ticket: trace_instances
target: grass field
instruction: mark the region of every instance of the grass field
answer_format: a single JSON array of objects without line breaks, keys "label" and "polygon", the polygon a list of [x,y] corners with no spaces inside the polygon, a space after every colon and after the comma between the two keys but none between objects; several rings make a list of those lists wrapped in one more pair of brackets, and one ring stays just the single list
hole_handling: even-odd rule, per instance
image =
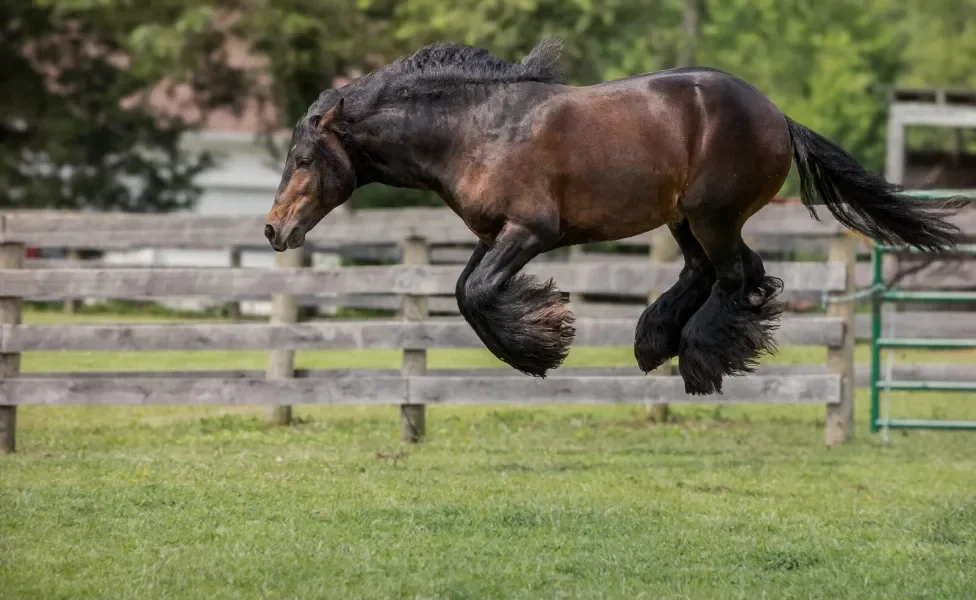
[{"label": "grass field", "polygon": [[[297,408],[298,424],[285,429],[265,426],[260,409],[216,407],[26,407],[19,412],[19,452],[0,461],[0,598],[973,598],[976,590],[976,434],[920,431],[893,435],[888,446],[867,430],[867,401],[860,393],[856,440],[840,448],[823,447],[823,407],[719,406],[674,407],[677,423],[650,424],[642,406],[511,407],[432,407],[428,412],[428,441],[417,447],[397,443],[397,413],[394,407]],[[160,353],[40,353],[24,355],[24,371],[107,369],[263,368],[264,352]],[[894,396],[892,412],[902,416],[976,418],[976,399],[962,394]],[[397,366],[397,352],[298,352],[299,367]],[[630,348],[573,350],[570,364],[631,364]],[[433,366],[490,366],[498,364],[483,352],[431,352]],[[776,362],[821,361],[824,352],[784,348]],[[901,353],[898,359],[972,361],[976,354]],[[62,316],[29,312],[26,322],[58,322]],[[78,316],[74,320],[120,320],[110,316]]]}]

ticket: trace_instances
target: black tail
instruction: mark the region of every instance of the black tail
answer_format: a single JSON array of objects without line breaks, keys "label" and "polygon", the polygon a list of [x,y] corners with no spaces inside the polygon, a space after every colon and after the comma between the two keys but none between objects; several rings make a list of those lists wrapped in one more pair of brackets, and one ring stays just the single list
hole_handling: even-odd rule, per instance
[{"label": "black tail", "polygon": [[920,249],[936,251],[950,249],[957,243],[959,229],[946,220],[953,210],[967,204],[967,198],[956,197],[945,200],[926,200],[896,194],[903,188],[863,168],[854,157],[826,138],[786,116],[800,178],[801,198],[813,217],[819,219],[813,206],[822,202],[839,222],[847,227],[884,244],[915,246]]}]

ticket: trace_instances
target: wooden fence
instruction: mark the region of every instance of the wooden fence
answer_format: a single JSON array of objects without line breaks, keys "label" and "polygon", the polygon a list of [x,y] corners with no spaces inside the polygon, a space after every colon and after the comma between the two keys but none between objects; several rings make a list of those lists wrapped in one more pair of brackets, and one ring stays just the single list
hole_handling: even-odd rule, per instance
[{"label": "wooden fence", "polygon": [[[455,317],[431,317],[430,298],[451,298],[461,265],[430,265],[432,245],[470,244],[473,237],[454,215],[442,209],[362,211],[327,219],[307,237],[316,250],[396,244],[405,264],[321,269],[308,267],[301,250],[279,254],[277,268],[112,268],[97,264],[38,265],[51,268],[24,268],[24,247],[97,248],[169,247],[222,248],[259,247],[264,220],[259,217],[206,217],[193,215],[73,214],[34,212],[0,214],[0,442],[12,451],[17,406],[32,404],[181,404],[274,405],[274,419],[287,423],[292,404],[392,404],[401,410],[401,438],[414,442],[424,435],[424,406],[439,403],[592,403],[753,402],[814,403],[826,406],[826,443],[837,444],[850,437],[855,379],[853,304],[833,303],[825,315],[787,314],[776,337],[780,346],[801,345],[827,347],[826,364],[760,368],[755,376],[727,378],[722,396],[695,397],[684,394],[682,381],[674,375],[644,377],[636,369],[560,369],[543,381],[509,370],[427,370],[426,351],[431,348],[483,347],[466,323]],[[274,308],[270,323],[231,323],[24,325],[19,322],[22,301],[82,298],[147,299],[202,296],[231,300],[272,297]],[[750,220],[746,233],[761,248],[763,239],[827,240],[828,261],[767,262],[767,271],[784,279],[786,298],[852,293],[856,286],[855,241],[834,220],[813,221],[801,206],[769,206]],[[20,352],[42,351],[220,350],[268,349],[267,371],[114,372],[18,375]],[[666,289],[675,281],[682,265],[674,260],[660,265],[634,259],[584,258],[567,262],[535,261],[526,269],[543,277],[553,276],[562,290],[578,298],[585,295],[646,299],[649,293]],[[398,371],[297,371],[292,367],[295,349],[389,348],[403,350],[403,367]],[[398,296],[398,319],[333,320],[298,323],[297,296],[350,298],[356,295]],[[614,306],[610,319],[573,307],[578,316],[576,346],[631,346],[640,302],[631,307]],[[955,315],[947,322],[927,314],[906,315],[900,335],[911,336],[913,328],[950,337],[976,335],[976,318]],[[951,274],[923,270],[901,285],[942,289],[970,285],[975,279],[969,265]],[[959,216],[963,228],[976,232],[973,210]],[[645,234],[624,243],[649,244]],[[956,367],[936,365],[918,368],[951,370]]]}]

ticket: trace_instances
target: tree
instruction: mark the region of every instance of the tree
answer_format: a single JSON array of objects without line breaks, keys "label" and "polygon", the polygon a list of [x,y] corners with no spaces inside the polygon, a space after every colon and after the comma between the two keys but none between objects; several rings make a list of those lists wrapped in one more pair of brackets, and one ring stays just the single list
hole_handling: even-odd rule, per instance
[{"label": "tree", "polygon": [[198,194],[192,179],[212,162],[206,154],[189,155],[180,148],[180,139],[189,126],[176,115],[164,120],[156,117],[145,102],[145,93],[155,82],[132,68],[125,51],[127,33],[143,18],[164,18],[171,8],[160,3],[137,11],[115,11],[101,2],[55,3],[49,0],[0,3],[0,51],[4,57],[2,69],[7,91],[0,99],[0,140],[0,204],[12,208],[49,208],[148,211],[167,211],[191,206]]},{"label": "tree", "polygon": [[745,79],[769,95],[785,113],[842,145],[868,167],[880,171],[883,165],[886,109],[885,87],[894,82],[901,67],[902,42],[897,27],[893,26],[895,0],[826,0],[815,3],[804,0],[729,0],[709,3],[698,55],[700,64],[721,68]]},{"label": "tree", "polygon": [[[976,88],[976,0],[909,0],[902,3],[902,13],[897,24],[904,42],[904,67],[897,80],[900,86],[922,88]],[[913,127],[907,131],[908,145],[917,148],[976,152],[976,136],[971,135],[971,130],[957,130],[949,136],[945,128],[935,127],[927,128]]]},{"label": "tree", "polygon": [[[785,112],[844,146],[870,168],[881,170],[884,153],[885,87],[897,82],[926,85],[976,85],[976,29],[976,0],[723,0],[355,0],[167,0],[140,4],[125,0],[24,0],[0,5],[0,47],[4,52],[3,76],[17,92],[0,98],[2,151],[0,155],[0,203],[16,206],[58,206],[166,210],[190,205],[196,194],[191,179],[212,163],[206,155],[189,155],[180,150],[178,140],[211,109],[257,103],[266,109],[265,134],[289,129],[317,96],[338,77],[357,75],[431,42],[445,40],[484,46],[510,61],[520,59],[544,36],[557,35],[564,39],[570,84],[588,84],[692,62],[726,70],[747,80],[769,95]],[[372,186],[356,193],[352,203],[365,206],[437,202],[430,195]],[[188,94],[197,116],[155,112],[146,90],[165,88]],[[235,60],[228,48],[244,49],[247,61]],[[279,160],[282,148],[269,144]]]},{"label": "tree", "polygon": [[[197,74],[201,57],[200,39],[221,39],[224,44],[236,45],[249,60],[235,64],[237,78],[231,82],[220,82],[220,93],[231,98],[256,103],[269,118],[264,124],[263,137],[273,159],[281,160],[286,146],[271,135],[289,130],[324,89],[333,87],[335,79],[357,75],[367,69],[378,67],[410,49],[408,45],[398,43],[390,34],[395,0],[374,0],[358,3],[344,0],[215,0],[200,2],[170,0],[181,7],[171,19],[146,22],[130,31],[130,52],[148,77],[201,81],[205,90],[217,91],[215,82],[206,82]],[[438,203],[437,199],[428,194],[379,186],[369,186],[355,194],[350,202],[351,206],[388,206]],[[122,4],[124,0],[103,0],[107,2]]]}]

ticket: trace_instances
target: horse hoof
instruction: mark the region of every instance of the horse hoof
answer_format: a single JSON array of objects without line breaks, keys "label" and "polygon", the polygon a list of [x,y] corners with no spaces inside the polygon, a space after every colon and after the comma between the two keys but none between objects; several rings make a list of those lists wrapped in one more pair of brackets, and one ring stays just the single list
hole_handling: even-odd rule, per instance
[{"label": "horse hoof", "polygon": [[543,379],[548,371],[558,368],[566,357],[575,334],[574,317],[561,293],[551,280],[541,284],[534,276],[520,273],[492,295],[474,298],[469,311],[476,332],[488,348],[496,357],[520,372]]},{"label": "horse hoof", "polygon": [[682,350],[678,365],[680,374],[685,384],[685,393],[691,395],[703,395],[722,394],[722,383],[724,372],[721,364],[716,359],[701,351],[701,348],[686,345]]},{"label": "horse hoof", "polygon": [[638,325],[635,337],[634,348],[634,354],[639,367],[645,374],[655,369],[671,358],[677,355],[680,338],[680,329],[673,331],[664,324],[651,322],[642,320]]}]

